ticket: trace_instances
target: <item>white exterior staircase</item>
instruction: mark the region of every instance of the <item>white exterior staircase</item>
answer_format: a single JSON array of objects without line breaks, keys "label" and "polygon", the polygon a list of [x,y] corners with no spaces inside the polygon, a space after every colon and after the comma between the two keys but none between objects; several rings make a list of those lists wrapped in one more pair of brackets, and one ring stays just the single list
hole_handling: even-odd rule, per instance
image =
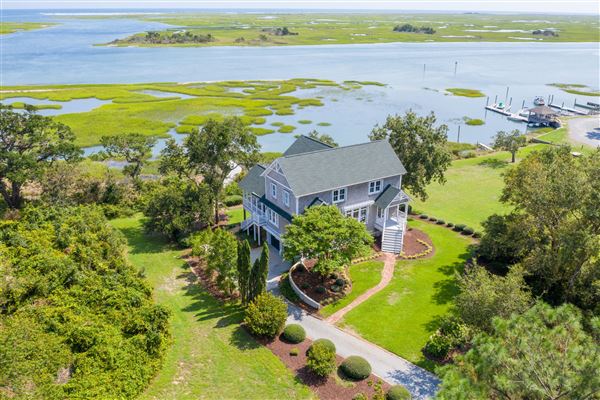
[{"label": "white exterior staircase", "polygon": [[382,245],[381,247],[382,251],[391,253],[398,254],[402,251],[403,240],[404,226],[402,225],[393,225],[385,228],[382,234]]}]

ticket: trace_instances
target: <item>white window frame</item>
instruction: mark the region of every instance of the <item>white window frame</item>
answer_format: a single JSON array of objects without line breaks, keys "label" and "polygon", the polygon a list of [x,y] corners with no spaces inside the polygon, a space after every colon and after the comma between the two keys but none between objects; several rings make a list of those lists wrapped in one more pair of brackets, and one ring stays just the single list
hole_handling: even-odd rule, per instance
[{"label": "white window frame", "polygon": [[380,219],[384,217],[385,213],[385,209],[378,207],[377,208],[377,218]]},{"label": "white window frame", "polygon": [[290,194],[287,190],[283,190],[283,202],[288,208],[290,204]]},{"label": "white window frame", "polygon": [[[368,194],[371,195],[377,193],[378,193],[382,190],[383,182],[382,180],[375,180],[377,181],[373,181],[369,182],[368,187]],[[373,190],[372,188],[373,185]]]},{"label": "white window frame", "polygon": [[332,204],[343,202],[346,200],[346,196],[347,192],[346,188],[340,188],[332,190]]},{"label": "white window frame", "polygon": [[364,224],[366,224],[368,219],[368,212],[369,208],[366,206],[363,206],[354,208],[350,209],[346,209],[343,214],[347,217],[348,217],[352,218]]},{"label": "white window frame", "polygon": [[268,217],[269,223],[270,223],[275,226],[279,226],[279,215],[271,209],[269,207],[268,212]]},{"label": "white window frame", "polygon": [[275,183],[271,182],[270,185],[271,190],[271,194],[272,198],[277,199],[277,185]]}]

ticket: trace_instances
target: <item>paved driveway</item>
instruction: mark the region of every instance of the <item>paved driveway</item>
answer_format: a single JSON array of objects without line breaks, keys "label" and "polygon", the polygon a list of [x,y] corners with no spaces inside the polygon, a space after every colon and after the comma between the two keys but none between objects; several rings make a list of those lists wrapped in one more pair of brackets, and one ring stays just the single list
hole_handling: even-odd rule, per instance
[{"label": "paved driveway", "polygon": [[581,117],[569,119],[568,124],[568,130],[570,138],[575,141],[581,143],[594,147],[600,147],[600,115],[596,115],[589,117]]},{"label": "paved driveway", "polygon": [[[373,373],[392,385],[399,384],[405,386],[416,400],[434,398],[440,380],[433,374],[380,347],[357,336],[351,334],[324,320],[314,317],[295,305],[288,303],[288,323],[296,323],[302,325],[306,331],[308,337],[312,339],[325,338],[332,340],[336,345],[337,353],[343,357],[347,357],[351,355],[359,355],[368,360],[372,367]],[[282,260],[274,248],[270,247],[270,265],[267,286],[267,290],[278,293],[278,283],[280,275],[291,267],[290,263]],[[260,247],[251,251],[252,262],[260,256]]]}]

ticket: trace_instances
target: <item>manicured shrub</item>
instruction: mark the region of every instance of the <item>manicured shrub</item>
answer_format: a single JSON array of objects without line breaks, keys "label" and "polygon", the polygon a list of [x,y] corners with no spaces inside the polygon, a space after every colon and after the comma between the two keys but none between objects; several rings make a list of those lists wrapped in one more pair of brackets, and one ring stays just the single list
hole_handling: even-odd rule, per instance
[{"label": "manicured shrub", "polygon": [[245,317],[244,321],[251,333],[261,337],[273,338],[279,334],[284,327],[287,316],[287,305],[282,299],[268,292],[259,295],[250,303],[246,309]]},{"label": "manicured shrub", "polygon": [[462,234],[467,235],[472,235],[474,232],[473,228],[467,227],[465,227],[462,232]]},{"label": "manicured shrub", "polygon": [[299,354],[299,349],[296,347],[295,347],[291,349],[289,353],[291,357],[292,356],[298,356]]},{"label": "manicured shrub", "polygon": [[482,237],[482,233],[480,232],[476,232],[478,231],[474,232],[472,236],[475,238],[480,238]]},{"label": "manicured shrub", "polygon": [[436,223],[438,225],[444,225],[445,223],[446,222],[442,219],[438,219]]},{"label": "manicured shrub", "polygon": [[243,199],[242,196],[236,195],[229,195],[231,196],[226,196],[223,201],[224,204],[229,207],[242,204]]},{"label": "manicured shrub", "polygon": [[453,229],[453,230],[458,232],[462,232],[466,226],[467,225],[461,224],[456,224]]},{"label": "manicured shrub", "polygon": [[336,352],[336,348],[334,343],[330,340],[328,339],[322,338],[314,341],[307,351],[307,355],[308,355],[313,347],[317,344],[326,346],[329,350],[335,353]]},{"label": "manicured shrub", "polygon": [[320,285],[315,288],[315,292],[319,294],[324,294],[326,293],[326,289],[325,287]]},{"label": "manicured shrub", "polygon": [[386,400],[411,400],[412,398],[411,394],[410,393],[404,386],[400,385],[395,385],[390,388],[386,394]]},{"label": "manicured shrub", "polygon": [[359,356],[350,356],[344,360],[340,366],[341,371],[348,377],[355,380],[362,380],[367,378],[371,373],[371,367],[368,361],[363,358]]},{"label": "manicured shrub", "polygon": [[287,342],[296,344],[304,341],[306,337],[306,333],[304,329],[301,325],[297,324],[289,324],[284,328],[282,335]]},{"label": "manicured shrub", "polygon": [[472,334],[471,329],[459,319],[455,318],[446,318],[435,333],[431,335],[423,350],[426,353],[434,357],[442,359],[446,357],[450,350],[461,346],[470,341]]},{"label": "manicured shrub", "polygon": [[436,222],[437,220],[437,218],[435,217],[429,217],[429,221]]},{"label": "manicured shrub", "polygon": [[345,286],[346,282],[345,279],[341,278],[337,278],[339,279],[336,279],[335,284],[339,286]]},{"label": "manicured shrub", "polygon": [[331,290],[336,293],[341,291],[342,287],[334,284],[334,285],[331,286]]},{"label": "manicured shrub", "polygon": [[448,354],[452,347],[451,339],[443,335],[438,332],[434,332],[429,338],[423,350],[428,354],[433,357],[441,359],[445,358]]},{"label": "manicured shrub", "polygon": [[418,217],[421,219],[428,219],[428,215],[424,214],[422,214]]},{"label": "manicured shrub", "polygon": [[329,346],[322,342],[315,342],[310,348],[307,357],[307,367],[318,376],[325,377],[335,370],[336,366],[336,361],[335,352],[331,350]]},{"label": "manicured shrub", "polygon": [[448,227],[452,227],[455,225],[451,222],[449,222],[445,225]]}]

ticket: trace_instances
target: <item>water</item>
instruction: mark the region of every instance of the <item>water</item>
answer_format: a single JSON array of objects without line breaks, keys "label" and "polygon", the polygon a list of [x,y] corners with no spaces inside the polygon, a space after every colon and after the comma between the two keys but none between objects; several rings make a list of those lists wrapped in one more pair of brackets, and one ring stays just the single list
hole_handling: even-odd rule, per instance
[{"label": "water", "polygon": [[[450,140],[457,140],[459,124],[461,141],[489,143],[490,139],[498,130],[525,129],[525,125],[485,111],[486,98],[468,98],[444,95],[443,89],[454,87],[480,89],[493,100],[496,95],[501,101],[513,99],[513,111],[519,110],[523,99],[529,106],[536,95],[554,95],[555,103],[572,106],[577,97],[546,85],[552,82],[585,84],[599,89],[600,51],[597,43],[409,43],[362,45],[337,45],[249,48],[222,47],[204,48],[146,48],[93,46],[141,31],[163,28],[163,24],[126,19],[76,19],[45,15],[37,11],[5,11],[4,20],[57,22],[62,24],[48,29],[4,35],[0,38],[3,54],[0,64],[2,85],[90,83],[180,82],[231,80],[280,79],[308,77],[336,80],[372,80],[386,83],[386,87],[368,86],[358,91],[344,92],[327,89],[309,93],[324,96],[325,107],[307,107],[290,116],[270,116],[265,127],[275,129],[268,124],[278,120],[298,127],[294,134],[308,132],[313,129],[332,135],[341,145],[364,141],[375,124],[383,122],[388,114],[402,113],[411,108],[422,115],[434,111],[440,123],[448,123]],[[293,139],[293,134],[274,134],[259,137],[265,151],[282,151]],[[469,126],[462,123],[463,116],[485,119],[484,126]],[[63,110],[44,110],[48,115],[65,112],[67,104],[62,102]],[[599,102],[599,98],[579,96],[577,100]],[[301,119],[313,120],[313,124],[304,126],[296,122]],[[315,126],[319,122],[333,123],[328,127]],[[455,61],[458,65],[455,75]]]}]

